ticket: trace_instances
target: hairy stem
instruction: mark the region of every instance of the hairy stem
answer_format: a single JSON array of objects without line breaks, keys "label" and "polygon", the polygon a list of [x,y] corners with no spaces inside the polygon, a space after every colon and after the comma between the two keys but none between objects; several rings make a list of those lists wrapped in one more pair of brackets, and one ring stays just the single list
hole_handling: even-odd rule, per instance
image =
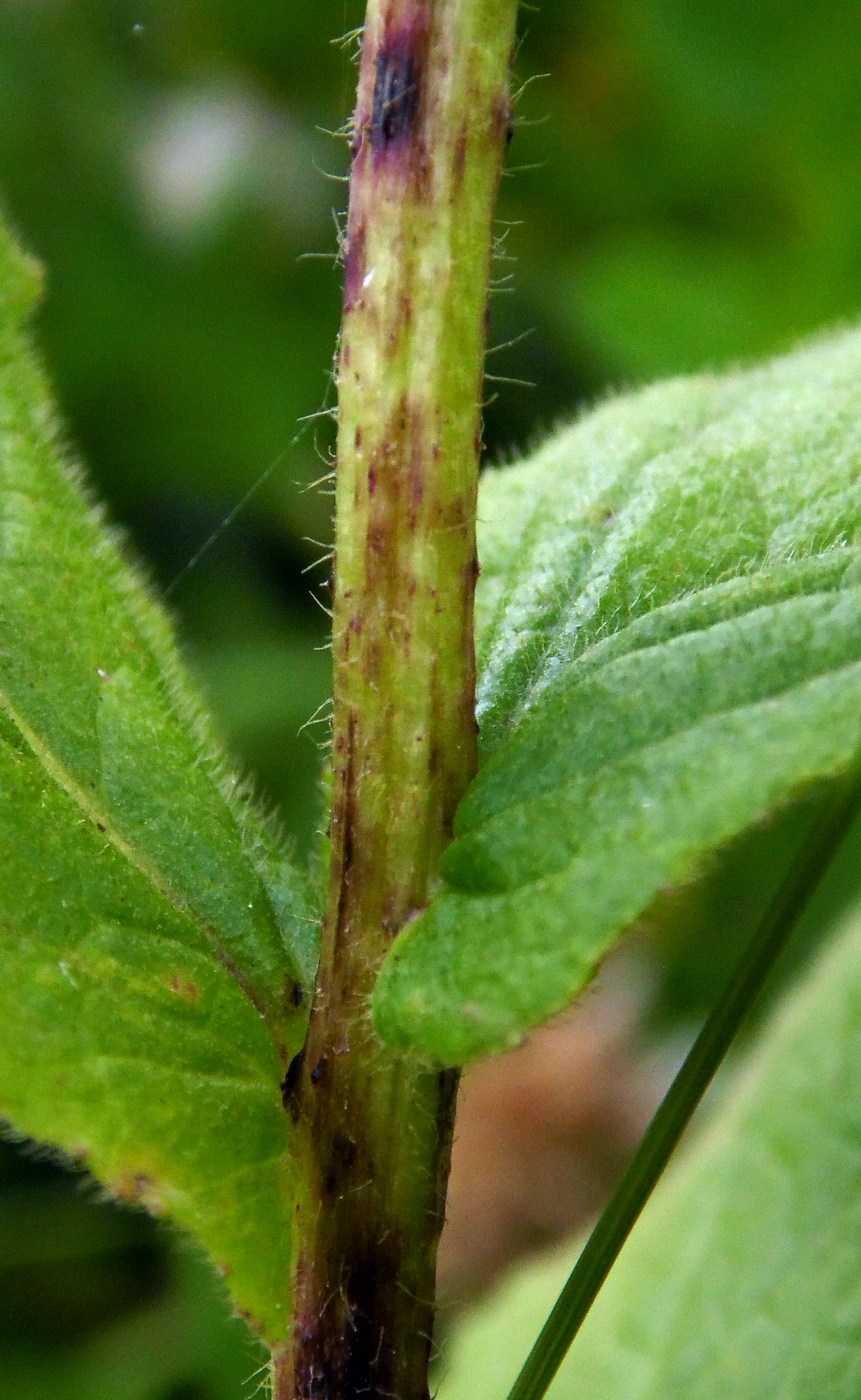
[{"label": "hairy stem", "polygon": [[475,768],[473,597],[477,570],[474,534],[486,304],[493,204],[510,123],[509,73],[517,0],[370,0],[363,39],[345,256],[344,315],[338,362],[339,416],[333,645],[335,666],[330,886],[317,990],[304,1057],[288,1077],[285,1106],[294,1115],[307,1188],[297,1215],[293,1344],[273,1361],[276,1400],[375,1398],[426,1400],[436,1259],[448,1164],[455,1079],[387,1053],[374,1038],[367,1003],[382,959],[403,924],[426,904],[438,857],[450,834],[454,809]]}]

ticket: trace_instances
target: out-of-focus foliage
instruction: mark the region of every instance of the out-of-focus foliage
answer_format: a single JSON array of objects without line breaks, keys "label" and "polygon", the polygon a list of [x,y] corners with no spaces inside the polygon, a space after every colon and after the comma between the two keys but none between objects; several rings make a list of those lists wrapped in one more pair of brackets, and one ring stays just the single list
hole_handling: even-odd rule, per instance
[{"label": "out-of-focus foliage", "polygon": [[[312,846],[319,819],[317,727],[297,733],[328,694],[325,618],[308,595],[324,583],[326,569],[301,573],[326,550],[331,501],[322,491],[301,489],[325,473],[333,428],[326,417],[306,425],[296,446],[297,419],[327,404],[340,289],[331,259],[347,191],[320,172],[345,173],[347,148],[323,132],[341,125],[352,103],[353,72],[346,54],[330,42],[362,21],[359,0],[207,0],[0,0],[0,198],[25,242],[47,265],[48,291],[36,329],[75,440],[115,516],[124,522],[161,583],[168,585],[261,473],[275,465],[248,507],[170,594],[190,656],[234,747],[300,846]],[[682,3],[678,0],[543,0],[539,10],[523,9],[518,129],[503,190],[493,340],[535,333],[490,360],[493,373],[536,381],[536,390],[490,384],[486,435],[492,452],[523,445],[606,387],[769,352],[824,323],[856,316],[861,302],[857,8],[853,0]],[[69,1260],[49,1212],[26,1287],[47,1300],[23,1316],[0,1290],[0,1393],[26,1395],[7,1346],[45,1346],[44,1318],[78,1308],[75,1323],[51,1335],[64,1357],[115,1347],[120,1325],[141,1330],[170,1297],[177,1329],[170,1344],[153,1324],[151,1359],[191,1338],[205,1307],[160,1238],[136,1221],[160,1264],[143,1285]],[[731,881],[715,879],[672,898],[678,948],[665,984],[667,1014],[698,1010],[713,992],[716,968],[763,899],[795,831],[785,823],[751,835],[731,857]],[[106,1391],[116,1400],[224,1400],[251,1392],[240,1384],[256,1363],[228,1336],[234,1364],[153,1364],[148,1392],[120,1360]],[[856,861],[830,897],[837,904],[856,884]],[[45,1379],[32,1400],[60,1393]],[[704,933],[689,939],[692,914]]]},{"label": "out-of-focus foliage", "polygon": [[67,1179],[47,1163],[24,1159],[0,1144],[0,1384],[4,1393],[22,1400],[235,1400],[252,1392],[249,1380],[263,1366],[265,1355],[239,1321],[231,1321],[209,1269],[189,1251],[170,1248],[169,1236],[147,1217],[99,1204],[80,1190],[70,1191]]},{"label": "out-of-focus foliage", "polygon": [[[861,1174],[857,1044],[861,1027],[859,995],[859,923],[857,914],[775,1015],[690,1152],[660,1183],[549,1391],[549,1400],[620,1400],[765,1400],[828,1396],[828,1400],[855,1400],[861,1377],[861,1300],[856,1280]],[[441,1400],[472,1400],[479,1370],[486,1395],[505,1396],[573,1261],[560,1256],[543,1261],[484,1305],[463,1329],[449,1355],[450,1381],[441,1376]]]}]

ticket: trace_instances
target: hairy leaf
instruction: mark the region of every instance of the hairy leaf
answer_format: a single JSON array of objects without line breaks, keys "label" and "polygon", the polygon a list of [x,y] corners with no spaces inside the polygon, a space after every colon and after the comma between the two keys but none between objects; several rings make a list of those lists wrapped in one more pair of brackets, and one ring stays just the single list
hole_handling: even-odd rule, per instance
[{"label": "hairy leaf", "polygon": [[[854,1400],[861,1386],[861,1301],[857,1262],[861,1212],[861,1058],[861,923],[857,917],[773,1019],[758,1048],[689,1155],[659,1189],[617,1263],[548,1395],[554,1400],[587,1395],[594,1400],[775,1400]],[[474,1395],[474,1362],[491,1356],[494,1375],[483,1374],[488,1392],[504,1396],[574,1260],[559,1257],[511,1285],[466,1328],[451,1357],[452,1378],[441,1386],[441,1400],[458,1400]]]},{"label": "hairy leaf", "polygon": [[237,1302],[270,1338],[283,1329],[291,1181],[279,1084],[303,1034],[303,989],[313,972],[312,904],[303,879],[285,863],[224,765],[178,663],[171,631],[61,456],[44,385],[20,332],[35,277],[5,235],[0,234],[0,865],[0,935],[4,972],[0,987],[0,1108],[18,1131],[56,1145],[93,1170],[115,1195],[167,1213],[197,1235],[229,1278]]},{"label": "hairy leaf", "polygon": [[810,785],[844,770],[861,743],[861,334],[854,331],[808,347],[752,373],[674,381],[608,404],[550,443],[531,462],[486,476],[480,504],[479,702],[484,763],[455,820],[455,839],[442,859],[442,890],[399,938],[378,985],[375,1017],[386,1040],[453,1064],[510,1044],[577,994],[618,934],[640,916],[664,888],[692,878],[708,854]]}]

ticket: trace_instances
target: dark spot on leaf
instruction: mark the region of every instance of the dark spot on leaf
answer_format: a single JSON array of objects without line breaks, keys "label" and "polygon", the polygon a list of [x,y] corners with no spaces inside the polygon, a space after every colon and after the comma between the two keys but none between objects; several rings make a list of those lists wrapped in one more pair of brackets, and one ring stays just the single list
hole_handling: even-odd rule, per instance
[{"label": "dark spot on leaf", "polygon": [[155,1182],[147,1173],[129,1171],[110,1184],[114,1195],[122,1202],[128,1204],[134,1204],[145,1203],[148,1210],[153,1214],[157,1214],[160,1209],[160,1203],[155,1194]]},{"label": "dark spot on leaf", "polygon": [[170,989],[177,995],[190,1002],[196,1002],[200,1000],[200,991],[197,985],[192,981],[174,975],[170,980]]}]

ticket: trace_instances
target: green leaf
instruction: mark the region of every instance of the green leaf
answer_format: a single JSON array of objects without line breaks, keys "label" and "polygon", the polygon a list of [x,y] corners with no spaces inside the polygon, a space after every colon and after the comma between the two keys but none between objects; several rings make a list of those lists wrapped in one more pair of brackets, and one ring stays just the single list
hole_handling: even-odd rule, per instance
[{"label": "green leaf", "polygon": [[[803,1400],[855,1400],[861,1385],[861,1306],[857,1262],[861,1207],[861,1059],[861,921],[857,916],[779,1011],[733,1087],[727,1090],[707,1129],[650,1202],[548,1394],[554,1400],[588,1395],[591,1400],[713,1400]],[[558,1256],[507,1287],[465,1327],[450,1356],[451,1378],[441,1386],[441,1400],[472,1396],[478,1359],[492,1358],[493,1375],[482,1374],[485,1393],[504,1396],[573,1260]]]},{"label": "green leaf", "polygon": [[0,863],[0,937],[5,975],[0,983],[0,1109],[20,1132],[55,1145],[92,1170],[114,1194],[167,1214],[195,1233],[226,1275],[237,1303],[269,1339],[283,1335],[292,1185],[279,1083],[305,1032],[303,1005],[314,962],[313,901],[304,879],[286,863],[225,764],[180,667],[170,629],[62,458],[42,377],[20,330],[34,277],[4,234],[0,234]]},{"label": "green leaf", "polygon": [[480,505],[482,577],[478,614],[483,765],[456,818],[455,837],[441,863],[442,888],[429,908],[405,929],[384,968],[376,995],[376,1022],[386,1040],[455,1064],[516,1042],[525,1031],[562,1007],[580,990],[612,943],[668,887],[692,878],[710,853],[808,787],[846,769],[861,744],[861,481],[861,334],[854,331],[808,347],[752,373],[674,381],[607,404],[520,466],[486,476]]}]

